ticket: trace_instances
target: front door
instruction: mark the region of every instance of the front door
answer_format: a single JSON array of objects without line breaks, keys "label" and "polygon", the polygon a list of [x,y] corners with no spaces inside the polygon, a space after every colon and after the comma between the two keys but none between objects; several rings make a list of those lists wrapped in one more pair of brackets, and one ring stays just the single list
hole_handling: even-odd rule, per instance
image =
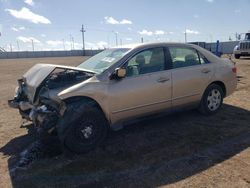
[{"label": "front door", "polygon": [[110,111],[112,115],[111,119],[113,123],[121,120],[139,116],[158,112],[171,107],[171,71],[166,69],[166,65],[164,52],[164,48],[152,48],[140,52],[129,60],[124,66],[126,67],[126,77],[120,80],[111,80],[109,86],[109,94],[110,92],[109,101]]}]

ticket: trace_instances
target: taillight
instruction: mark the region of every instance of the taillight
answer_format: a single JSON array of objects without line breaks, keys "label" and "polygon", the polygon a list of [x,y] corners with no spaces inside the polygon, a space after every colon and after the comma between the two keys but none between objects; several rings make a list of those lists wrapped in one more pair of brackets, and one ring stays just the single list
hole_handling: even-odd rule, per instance
[{"label": "taillight", "polygon": [[233,67],[232,70],[233,73],[237,73],[237,68],[235,67]]}]

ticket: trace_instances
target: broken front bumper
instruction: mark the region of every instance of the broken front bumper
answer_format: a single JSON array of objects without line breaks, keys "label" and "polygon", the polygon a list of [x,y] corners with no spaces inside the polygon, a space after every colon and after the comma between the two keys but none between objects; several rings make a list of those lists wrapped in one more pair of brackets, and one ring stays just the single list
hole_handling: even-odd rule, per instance
[{"label": "broken front bumper", "polygon": [[36,106],[32,105],[27,101],[19,101],[15,98],[11,100],[8,100],[8,106],[12,108],[19,109],[19,112],[23,119],[27,120],[32,122],[34,127],[36,131],[40,136],[43,135],[47,135],[52,133],[55,129],[59,116],[59,115],[56,110],[51,107],[47,105],[43,104]]}]

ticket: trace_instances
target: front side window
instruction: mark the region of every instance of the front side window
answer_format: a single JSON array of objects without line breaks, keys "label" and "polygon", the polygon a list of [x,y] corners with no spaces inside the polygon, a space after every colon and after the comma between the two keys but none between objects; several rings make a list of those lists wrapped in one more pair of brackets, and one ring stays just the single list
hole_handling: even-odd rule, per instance
[{"label": "front side window", "polygon": [[169,47],[169,50],[171,55],[173,66],[173,68],[189,67],[190,66],[200,65],[200,62],[199,57],[196,51],[190,48],[178,47]]},{"label": "front side window", "polygon": [[145,50],[139,53],[132,58],[127,62],[126,69],[126,76],[129,77],[137,75],[150,73],[164,70],[165,68],[165,60],[164,49],[160,47],[161,48],[156,48]]}]

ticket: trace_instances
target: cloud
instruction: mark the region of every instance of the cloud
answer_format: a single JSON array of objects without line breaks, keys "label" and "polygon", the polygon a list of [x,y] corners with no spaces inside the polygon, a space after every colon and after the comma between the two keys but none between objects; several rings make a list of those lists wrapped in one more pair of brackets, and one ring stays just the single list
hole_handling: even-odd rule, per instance
[{"label": "cloud", "polygon": [[85,43],[87,48],[92,49],[103,49],[108,47],[108,43],[104,41],[100,41],[96,43],[87,42]]},{"label": "cloud", "polygon": [[213,0],[206,0],[207,2],[212,3],[215,1]]},{"label": "cloud", "polygon": [[104,18],[106,22],[106,23],[111,24],[119,24],[119,21],[118,21],[112,17],[106,17]]},{"label": "cloud", "polygon": [[104,18],[107,24],[117,25],[121,24],[120,25],[130,24],[129,25],[133,24],[132,21],[125,19],[121,19],[123,20],[119,21],[114,18],[110,16],[111,17],[107,16],[105,17]]},{"label": "cloud", "polygon": [[62,45],[63,43],[63,41],[55,40],[50,40],[46,41],[47,44],[53,46]]},{"label": "cloud", "polygon": [[34,6],[34,4],[33,0],[25,0],[24,2],[29,5],[32,6]]},{"label": "cloud", "polygon": [[132,21],[125,19],[124,19],[120,21],[120,24],[132,24]]},{"label": "cloud", "polygon": [[148,31],[144,29],[144,30],[137,32],[141,35],[143,35],[152,36],[153,34],[153,32],[152,31]]},{"label": "cloud", "polygon": [[[187,29],[186,28],[186,33],[189,34],[193,34],[197,35],[201,33],[198,31]],[[184,33],[185,33],[185,32],[184,31]]]},{"label": "cloud", "polygon": [[74,42],[74,43],[71,41],[55,40],[49,40],[47,41],[46,42],[47,46],[48,44],[48,48],[46,49],[60,50],[58,49],[63,50],[64,50],[64,46],[67,51],[67,49],[69,50],[73,49],[71,48],[76,49],[82,49],[82,43],[80,43]]},{"label": "cloud", "polygon": [[103,41],[101,41],[97,43],[98,48],[106,48],[108,45],[108,43]]},{"label": "cloud", "polygon": [[12,28],[11,26],[11,30],[18,32],[18,31],[25,30],[25,27],[23,26],[17,27],[13,26]]},{"label": "cloud", "polygon": [[240,14],[241,12],[241,10],[239,9],[235,9],[234,12],[236,14]]},{"label": "cloud", "polygon": [[51,24],[51,21],[45,17],[34,13],[30,11],[31,10],[25,7],[22,7],[22,9],[18,11],[19,10],[9,9],[5,9],[5,11],[9,12],[12,16],[18,19],[21,19],[29,21],[36,24],[42,23],[43,24]]},{"label": "cloud", "polygon": [[130,41],[134,40],[131,38],[126,38],[125,40]]},{"label": "cloud", "polygon": [[35,43],[41,43],[39,40],[33,37],[26,37],[20,36],[16,38],[18,39],[16,40],[19,40],[25,43],[31,43],[33,39],[34,44]]},{"label": "cloud", "polygon": [[199,15],[198,14],[194,14],[193,17],[197,19],[198,17],[199,19]]},{"label": "cloud", "polygon": [[157,30],[153,33],[156,35],[164,35],[165,33],[165,32],[161,30]]},{"label": "cloud", "polygon": [[41,34],[41,37],[46,37],[46,35],[45,34]]},{"label": "cloud", "polygon": [[157,30],[153,32],[154,31],[149,31],[145,29],[144,30],[137,32],[141,35],[151,36],[156,35],[162,35],[167,34],[165,31],[161,30]]},{"label": "cloud", "polygon": [[18,32],[19,30],[15,27],[11,27],[11,30]]}]

